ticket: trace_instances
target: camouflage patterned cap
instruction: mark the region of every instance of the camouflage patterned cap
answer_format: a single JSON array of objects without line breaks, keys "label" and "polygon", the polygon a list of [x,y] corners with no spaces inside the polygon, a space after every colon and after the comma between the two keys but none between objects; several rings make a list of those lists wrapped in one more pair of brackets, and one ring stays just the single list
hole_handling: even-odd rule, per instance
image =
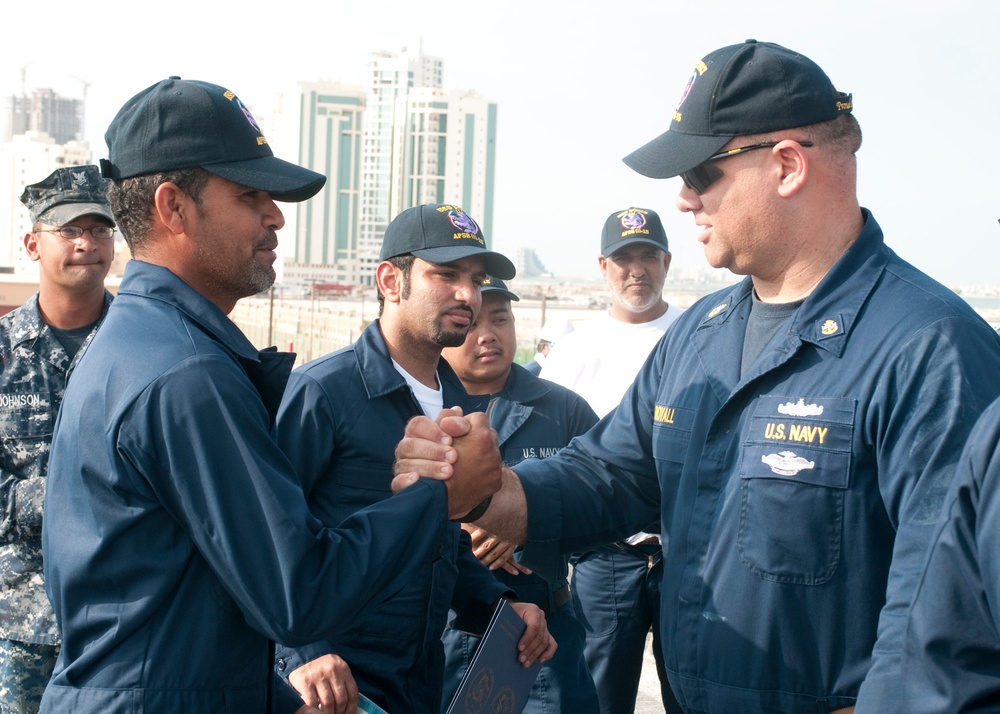
[{"label": "camouflage patterned cap", "polygon": [[106,199],[107,180],[102,178],[98,167],[92,165],[59,168],[42,181],[26,187],[19,199],[28,210],[33,222],[41,222],[60,227],[83,215],[93,214],[106,218],[114,225],[114,218]]}]

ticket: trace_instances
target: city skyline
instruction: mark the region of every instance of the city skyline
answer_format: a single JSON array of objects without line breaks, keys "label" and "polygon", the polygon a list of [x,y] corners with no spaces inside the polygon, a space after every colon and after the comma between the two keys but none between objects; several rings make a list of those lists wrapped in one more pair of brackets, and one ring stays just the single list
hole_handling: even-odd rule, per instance
[{"label": "city skyline", "polygon": [[[1,49],[0,92],[19,93],[23,78],[29,88],[49,86],[72,97],[87,93],[86,128],[95,160],[106,154],[101,134],[127,97],[170,74],[225,84],[261,112],[275,95],[303,80],[363,84],[368,54],[422,39],[425,53],[444,59],[444,86],[475,90],[498,104],[496,200],[491,247],[510,255],[529,245],[555,274],[583,278],[596,275],[600,228],[606,215],[632,204],[655,209],[663,217],[677,268],[705,265],[692,219],[672,208],[680,180],[653,181],[632,173],[620,158],[663,130],[695,62],[712,49],[751,37],[782,43],[815,59],[841,90],[854,93],[855,109],[866,135],[859,157],[859,194],[886,231],[888,244],[901,256],[950,286],[995,283],[1000,254],[1000,182],[982,152],[958,143],[981,126],[992,127],[1000,117],[1000,94],[994,89],[1000,49],[992,36],[1000,23],[1000,7],[984,1],[960,0],[944,9],[937,5],[853,0],[819,8],[785,1],[746,5],[727,0],[691,9],[655,1],[510,3],[501,10],[452,2],[286,2],[277,10],[243,14],[182,0],[177,7],[188,35],[180,44],[173,28],[134,19],[134,6],[106,1],[97,12],[57,0],[45,10],[94,42],[94,51],[75,53],[70,63],[51,45],[42,50],[25,9],[13,13],[24,25]],[[276,144],[277,155],[294,160],[298,147]]]}]

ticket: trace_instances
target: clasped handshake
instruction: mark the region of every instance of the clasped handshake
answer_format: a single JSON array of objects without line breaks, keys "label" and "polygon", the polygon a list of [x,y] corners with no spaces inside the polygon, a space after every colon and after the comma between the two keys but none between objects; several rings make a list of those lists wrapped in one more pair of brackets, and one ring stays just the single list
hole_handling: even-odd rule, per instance
[{"label": "clasped handshake", "polygon": [[435,420],[424,417],[416,417],[407,424],[404,437],[396,447],[392,492],[396,493],[414,484],[421,477],[443,480],[447,488],[449,519],[454,520],[465,519],[469,514],[499,491],[503,482],[503,468],[496,433],[491,427],[486,413],[476,412],[465,416],[460,408],[444,409]]}]

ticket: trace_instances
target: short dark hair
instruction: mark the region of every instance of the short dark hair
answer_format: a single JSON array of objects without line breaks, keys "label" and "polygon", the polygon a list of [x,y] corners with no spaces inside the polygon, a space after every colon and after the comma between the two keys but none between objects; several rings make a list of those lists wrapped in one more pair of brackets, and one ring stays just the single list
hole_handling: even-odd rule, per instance
[{"label": "short dark hair", "polygon": [[211,174],[202,168],[196,167],[133,177],[111,181],[108,191],[108,202],[115,216],[117,224],[133,254],[148,241],[152,224],[154,194],[159,185],[168,182],[175,184],[194,201],[200,210],[202,192]]},{"label": "short dark hair", "polygon": [[[416,257],[412,254],[405,254],[385,259],[388,262],[398,269],[402,271],[403,276],[402,297],[409,298],[409,280],[412,267]],[[381,316],[384,308],[384,296],[379,289],[377,295],[379,307],[379,316]]]},{"label": "short dark hair", "polygon": [[847,113],[833,119],[801,128],[817,146],[837,148],[851,154],[856,154],[862,143],[862,131],[859,123],[853,114]]}]

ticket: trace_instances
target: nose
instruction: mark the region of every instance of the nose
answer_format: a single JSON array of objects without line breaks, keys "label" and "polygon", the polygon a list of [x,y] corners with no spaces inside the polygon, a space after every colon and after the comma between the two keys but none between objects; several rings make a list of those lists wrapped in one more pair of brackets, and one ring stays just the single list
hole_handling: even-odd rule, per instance
[{"label": "nose", "polygon": [[97,241],[93,236],[90,229],[85,229],[81,235],[73,240],[75,249],[82,252],[89,252],[97,249]]},{"label": "nose", "polygon": [[455,295],[456,299],[467,304],[475,310],[478,310],[478,305],[481,299],[480,288],[474,281],[471,276],[465,276],[460,282],[456,289]]},{"label": "nose", "polygon": [[487,327],[487,328],[481,330],[477,338],[478,344],[483,345],[487,345],[496,341],[496,336],[493,330]]},{"label": "nose", "polygon": [[285,224],[285,220],[282,211],[271,197],[266,194],[262,194],[264,204],[262,208],[262,222],[265,227],[276,231],[281,229]]},{"label": "nose", "polygon": [[702,207],[701,198],[694,190],[682,182],[681,187],[676,199],[675,205],[678,210],[682,212],[693,212]]}]

